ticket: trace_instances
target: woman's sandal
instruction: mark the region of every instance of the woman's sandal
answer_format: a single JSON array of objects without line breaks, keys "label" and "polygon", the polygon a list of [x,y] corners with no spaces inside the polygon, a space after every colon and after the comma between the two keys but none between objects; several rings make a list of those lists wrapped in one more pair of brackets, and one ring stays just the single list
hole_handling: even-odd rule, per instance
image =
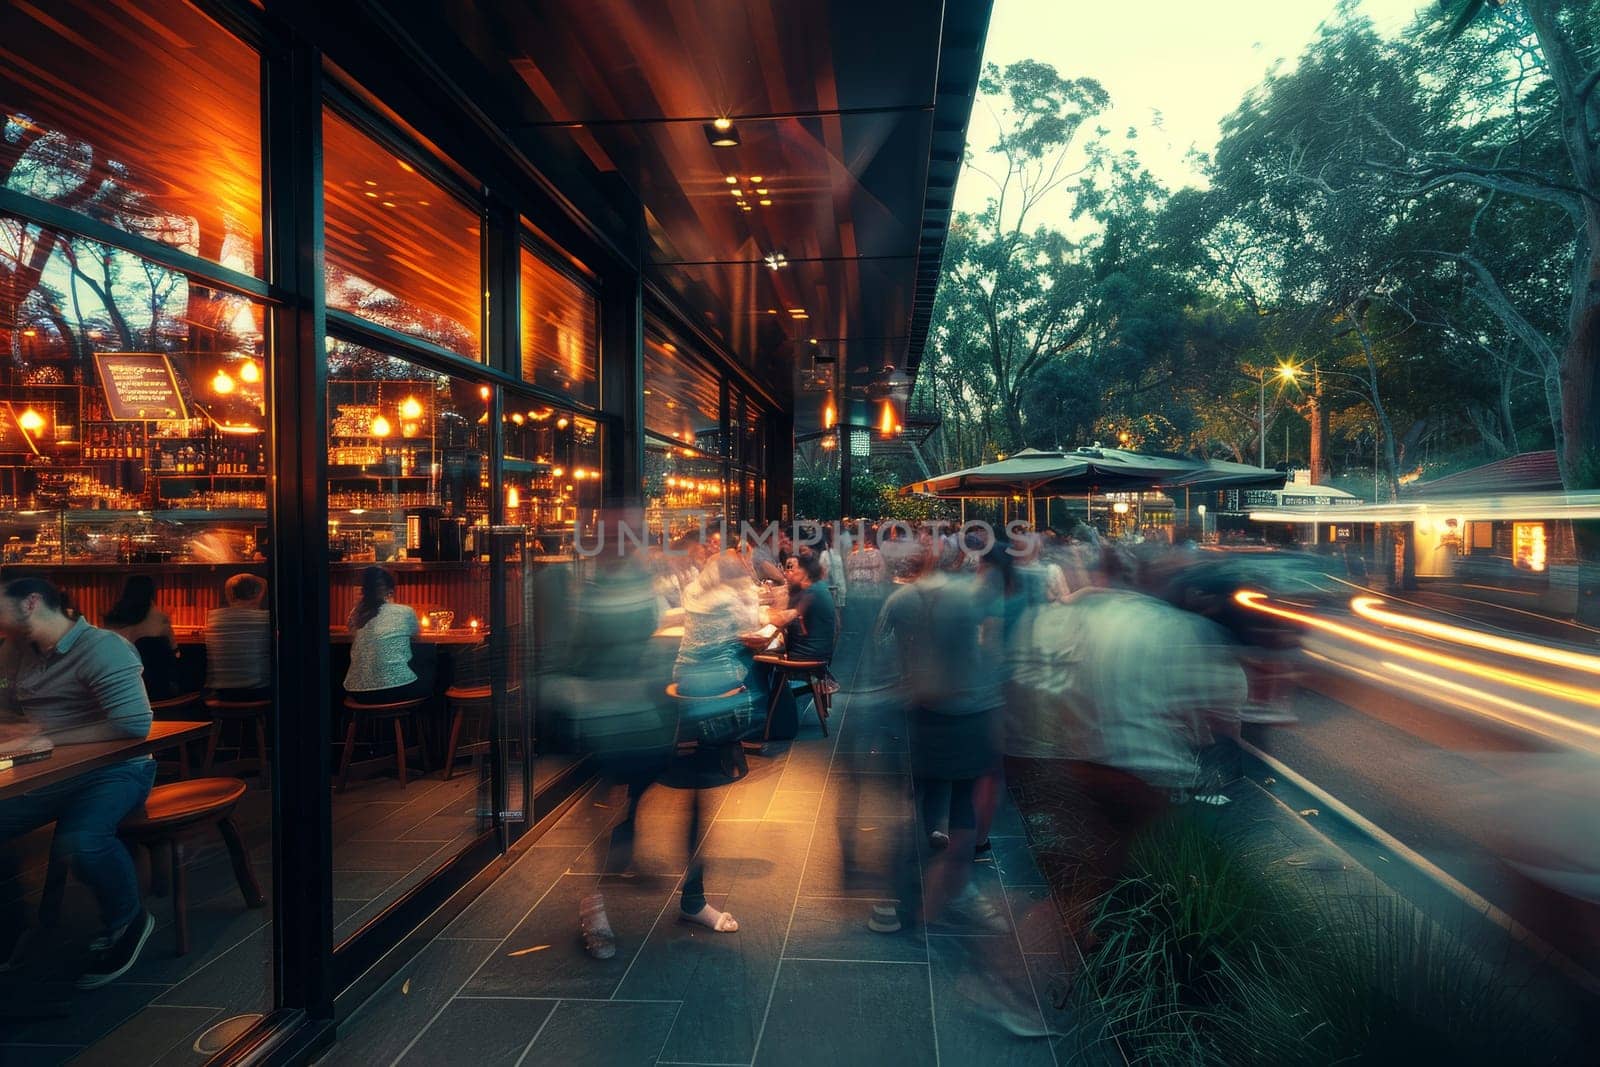
[{"label": "woman's sandal", "polygon": [[616,952],[616,941],[605,911],[605,902],[602,894],[593,894],[583,898],[580,907],[580,927],[586,952],[594,959],[605,960],[613,958]]},{"label": "woman's sandal", "polygon": [[728,912],[718,912],[708,904],[696,913],[680,912],[680,920],[700,925],[719,933],[737,932],[739,925],[736,919]]}]

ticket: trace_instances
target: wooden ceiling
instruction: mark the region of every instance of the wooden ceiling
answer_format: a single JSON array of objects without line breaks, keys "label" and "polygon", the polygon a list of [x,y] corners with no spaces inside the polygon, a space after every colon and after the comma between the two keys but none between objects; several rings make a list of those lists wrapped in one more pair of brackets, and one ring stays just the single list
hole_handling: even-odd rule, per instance
[{"label": "wooden ceiling", "polygon": [[[578,149],[597,173],[619,175],[642,204],[649,236],[647,275],[698,326],[783,397],[793,391],[797,353],[815,337],[844,360],[845,381],[862,381],[890,365],[915,373],[926,331],[990,6],[989,0],[753,3],[748,0],[547,0],[533,4],[449,4],[443,17],[492,82],[508,95],[495,110],[531,158]],[[741,143],[731,148],[711,146],[703,125],[715,118],[731,118]],[[820,405],[800,400],[795,415],[801,426],[820,418]],[[763,261],[781,252],[788,264],[774,271]]]}]

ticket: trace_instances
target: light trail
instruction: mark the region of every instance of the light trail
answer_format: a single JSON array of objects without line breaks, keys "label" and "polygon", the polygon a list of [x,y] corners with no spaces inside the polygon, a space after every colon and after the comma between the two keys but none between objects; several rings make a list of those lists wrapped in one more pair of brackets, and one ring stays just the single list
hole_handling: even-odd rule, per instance
[{"label": "light trail", "polygon": [[1434,651],[1411,643],[1366,632],[1360,629],[1266,603],[1266,594],[1252,590],[1239,590],[1233,597],[1241,606],[1339,636],[1356,643],[1442,668],[1476,676],[1483,679],[1592,706],[1600,705],[1600,691],[1564,684]]},{"label": "light trail", "polygon": [[1359,596],[1351,599],[1350,604],[1354,614],[1388,627],[1435,638],[1441,640],[1596,675],[1600,675],[1600,657],[1498,636],[1466,628],[1384,610],[1380,606],[1386,602],[1379,597]]}]

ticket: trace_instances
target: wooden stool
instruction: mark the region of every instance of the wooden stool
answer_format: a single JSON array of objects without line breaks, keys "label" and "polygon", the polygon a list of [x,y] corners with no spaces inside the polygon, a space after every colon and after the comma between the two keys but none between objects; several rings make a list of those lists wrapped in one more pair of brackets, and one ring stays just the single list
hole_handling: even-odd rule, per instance
[{"label": "wooden stool", "polygon": [[828,736],[827,720],[830,714],[830,697],[823,683],[827,676],[827,662],[819,659],[792,659],[776,654],[761,654],[754,657],[755,662],[773,667],[777,676],[769,701],[764,740],[770,740],[774,714],[781,697],[780,686],[788,686],[790,678],[803,678],[811,694],[823,736]]},{"label": "wooden stool", "polygon": [[[701,696],[690,696],[680,692],[678,682],[673,682],[666,688],[666,695],[680,710],[680,719],[684,714],[696,719],[711,710],[716,703],[729,703],[746,692],[746,687],[741,685],[720,694]],[[728,740],[732,747],[731,766],[725,761],[724,769],[730,771],[729,776],[737,778],[748,774],[749,770],[743,747],[738,743],[740,739],[736,737]],[[675,742],[679,752],[692,751],[700,746],[698,739],[684,740],[680,738]]]},{"label": "wooden stool", "polygon": [[447,754],[444,766],[444,780],[452,779],[464,719],[470,712],[478,721],[477,739],[468,744],[469,753],[488,750],[488,742],[483,733],[483,726],[486,722],[493,690],[487,685],[465,686],[453,685],[444,692],[446,703],[452,714]]},{"label": "wooden stool", "polygon": [[[201,701],[203,694],[199,692],[193,692],[161,700],[150,701],[154,719],[158,721],[176,721],[185,719]],[[179,778],[188,779],[191,772],[187,742],[174,745],[178,754]],[[215,731],[212,740],[208,742],[208,748],[214,744]],[[166,768],[170,771],[170,764],[166,764]],[[206,768],[209,773],[209,761]]]},{"label": "wooden stool", "polygon": [[[164,879],[157,859],[163,849],[170,850],[170,880],[177,937],[177,955],[188,953],[187,888],[182,835],[195,827],[215,824],[229,852],[235,876],[247,907],[258,908],[265,902],[240,835],[231,818],[234,807],[247,790],[246,782],[236,778],[202,778],[153,787],[143,807],[130,814],[119,826],[118,835],[129,845],[145,845],[151,852],[152,890],[157,892]],[[53,926],[58,919],[67,876],[66,864],[50,863],[40,907],[41,922]]]},{"label": "wooden stool", "polygon": [[246,721],[254,721],[254,730],[258,745],[258,764],[263,776],[268,763],[266,736],[266,722],[272,707],[272,700],[229,701],[216,698],[207,698],[203,704],[217,726],[208,741],[203,773],[210,775],[223,721],[236,721],[241,723],[239,750],[242,759],[244,737],[242,724]]},{"label": "wooden stool", "polygon": [[[398,702],[373,705],[360,703],[348,698],[344,702],[344,707],[352,713],[346,734],[336,790],[344,793],[350,761],[352,757],[358,725],[363,720],[373,721],[392,720],[397,751],[396,758],[399,783],[403,788],[408,784],[403,722],[414,715],[427,701],[424,696]],[[420,725],[417,730],[418,745],[425,773],[427,769],[426,745]]]}]

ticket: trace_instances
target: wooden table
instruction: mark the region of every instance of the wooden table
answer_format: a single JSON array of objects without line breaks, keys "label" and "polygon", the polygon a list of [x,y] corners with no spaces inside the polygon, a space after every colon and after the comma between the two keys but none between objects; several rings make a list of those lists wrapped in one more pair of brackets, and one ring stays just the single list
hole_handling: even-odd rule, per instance
[{"label": "wooden table", "polygon": [[49,758],[0,771],[0,801],[61,782],[97,769],[206,737],[215,727],[212,722],[178,721],[156,721],[146,738],[58,745]]}]

